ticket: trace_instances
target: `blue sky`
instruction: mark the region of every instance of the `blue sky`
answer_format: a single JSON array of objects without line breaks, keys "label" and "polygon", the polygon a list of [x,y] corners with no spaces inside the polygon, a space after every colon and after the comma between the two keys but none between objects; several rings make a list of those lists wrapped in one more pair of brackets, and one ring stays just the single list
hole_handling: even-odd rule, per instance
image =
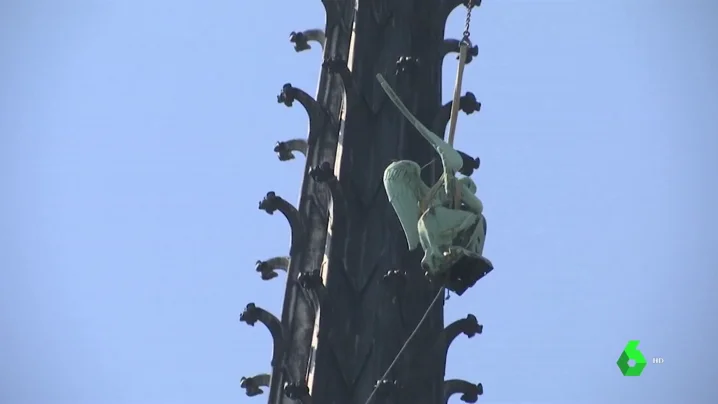
[{"label": "blue sky", "polygon": [[[287,81],[314,94],[322,55],[317,49],[296,54],[287,40],[290,31],[324,26],[320,0],[296,2],[153,0],[6,0],[0,3],[0,348],[0,403],[18,404],[252,403],[267,399],[244,397],[239,378],[269,370],[271,343],[266,330],[237,322],[244,304],[252,302],[280,315],[284,282],[262,282],[254,271],[254,261],[286,253],[289,237],[286,221],[256,209],[267,190],[296,201],[304,160],[280,163],[271,150],[276,141],[306,135],[305,111],[277,104],[275,96]],[[461,298],[455,296],[446,303],[446,322],[474,313],[485,326],[484,334],[469,340],[461,336],[450,349],[447,378],[459,377],[485,384],[484,403],[695,403],[715,392],[717,324],[708,313],[714,297],[716,203],[715,162],[718,104],[715,7],[711,1],[623,0],[487,0],[474,13],[473,36],[481,55],[466,70],[465,87],[483,101],[482,113],[460,117],[456,146],[483,158],[476,178],[490,228],[485,252],[498,269]],[[665,358],[663,365],[649,365],[640,378],[622,377],[614,362],[628,339],[639,339],[645,356]],[[445,101],[450,97],[456,61],[448,56],[445,62]],[[447,27],[447,36],[460,37],[464,11],[456,10]]]}]

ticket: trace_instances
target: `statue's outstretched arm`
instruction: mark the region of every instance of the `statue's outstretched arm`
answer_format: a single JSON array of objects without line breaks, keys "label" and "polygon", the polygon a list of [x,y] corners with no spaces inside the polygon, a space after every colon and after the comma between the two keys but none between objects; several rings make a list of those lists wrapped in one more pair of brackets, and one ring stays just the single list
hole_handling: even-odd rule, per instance
[{"label": "statue's outstretched arm", "polygon": [[389,98],[406,118],[429,143],[434,147],[441,158],[446,176],[452,176],[462,168],[463,164],[463,159],[459,153],[451,146],[421,123],[408,109],[381,74],[376,74],[377,79]]},{"label": "statue's outstretched arm", "polygon": [[483,210],[483,205],[479,198],[466,187],[463,183],[461,186],[461,197],[462,201],[470,211],[478,215],[482,214]]}]

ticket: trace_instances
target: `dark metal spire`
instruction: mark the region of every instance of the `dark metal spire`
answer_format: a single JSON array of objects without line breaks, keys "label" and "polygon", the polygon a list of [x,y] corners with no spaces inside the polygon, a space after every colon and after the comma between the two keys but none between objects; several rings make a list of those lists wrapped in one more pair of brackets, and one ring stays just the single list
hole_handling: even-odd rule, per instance
[{"label": "dark metal spire", "polygon": [[[276,100],[290,107],[297,101],[306,109],[311,126],[307,137],[279,140],[274,149],[280,161],[307,156],[299,204],[296,208],[271,191],[260,204],[260,210],[283,213],[291,226],[292,242],[288,257],[276,257],[257,262],[257,270],[266,281],[277,277],[277,270],[286,270],[287,284],[281,320],[250,303],[241,318],[250,325],[259,320],[269,329],[274,340],[274,353],[270,368],[258,368],[258,374],[241,380],[249,396],[259,395],[268,387],[269,404],[311,403],[324,404],[363,404],[376,388],[374,403],[444,404],[452,394],[461,394],[466,403],[483,393],[483,386],[459,380],[444,381],[444,364],[449,343],[462,332],[470,337],[483,330],[472,314],[444,328],[443,299],[428,312],[426,321],[417,331],[416,327],[441,286],[426,279],[420,265],[421,251],[408,252],[404,234],[383,189],[382,173],[393,160],[408,159],[427,167],[422,172],[426,183],[435,183],[440,172],[434,152],[409,123],[399,115],[375,79],[376,73],[383,75],[417,118],[442,137],[450,117],[451,103],[442,105],[441,92],[442,62],[445,54],[458,51],[459,40],[444,39],[444,27],[450,11],[464,3],[460,0],[323,0],[326,13],[326,28],[292,32],[290,39],[297,52],[309,49],[313,41],[323,47],[324,54],[317,99],[287,83]],[[461,98],[461,108],[467,115],[481,109],[472,92]],[[416,334],[385,380],[380,379],[414,330]],[[479,160],[463,153],[465,176],[479,167]],[[479,49],[473,46],[469,54],[476,58]]]}]

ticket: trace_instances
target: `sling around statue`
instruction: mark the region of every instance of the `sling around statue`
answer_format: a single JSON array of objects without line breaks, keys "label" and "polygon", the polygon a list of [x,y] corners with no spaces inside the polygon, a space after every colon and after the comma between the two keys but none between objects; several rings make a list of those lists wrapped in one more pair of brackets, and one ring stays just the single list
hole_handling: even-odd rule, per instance
[{"label": "sling around statue", "polygon": [[421,167],[414,161],[404,160],[391,163],[385,170],[383,179],[387,195],[401,223],[410,250],[415,250],[420,243],[425,253],[421,263],[429,277],[444,282],[448,289],[460,295],[493,269],[492,263],[482,255],[486,233],[486,221],[483,215],[483,204],[475,195],[477,187],[469,177],[456,178],[455,174],[462,168],[463,161],[459,153],[450,145],[433,133],[412,115],[382,76],[377,74],[377,78],[390,99],[417,130],[435,149],[442,161],[443,173],[438,182],[431,187],[427,186],[421,178]]}]

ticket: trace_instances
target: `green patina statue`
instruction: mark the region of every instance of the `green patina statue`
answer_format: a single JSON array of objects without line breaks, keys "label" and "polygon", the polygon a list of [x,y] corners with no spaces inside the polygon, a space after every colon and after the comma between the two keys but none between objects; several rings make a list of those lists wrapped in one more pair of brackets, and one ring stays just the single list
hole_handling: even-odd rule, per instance
[{"label": "green patina statue", "polygon": [[419,132],[436,150],[442,162],[443,172],[438,182],[431,187],[427,186],[421,178],[421,168],[416,162],[407,160],[393,162],[385,169],[383,179],[387,195],[402,225],[410,251],[414,250],[420,243],[425,253],[421,264],[431,278],[442,280],[448,289],[460,295],[493,269],[491,262],[482,256],[486,233],[486,221],[483,215],[483,203],[476,197],[477,185],[468,177],[457,178],[456,173],[462,168],[463,158],[454,148],[428,129],[412,115],[381,75],[376,76],[390,99]]}]

